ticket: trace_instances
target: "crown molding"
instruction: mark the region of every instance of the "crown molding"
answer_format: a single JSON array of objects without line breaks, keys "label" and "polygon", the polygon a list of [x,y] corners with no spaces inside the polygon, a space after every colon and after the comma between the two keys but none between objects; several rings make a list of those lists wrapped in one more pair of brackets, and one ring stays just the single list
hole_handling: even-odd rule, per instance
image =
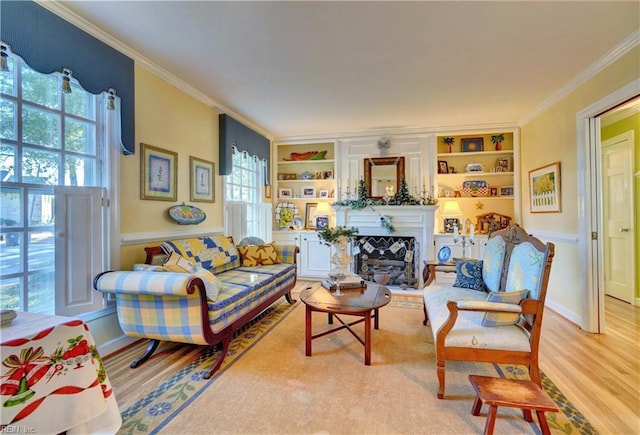
[{"label": "crown molding", "polygon": [[550,108],[558,102],[566,97],[595,76],[600,72],[618,60],[627,53],[638,45],[640,45],[640,28],[633,32],[619,44],[603,56],[580,73],[551,96],[548,98],[539,106],[519,121],[519,126],[523,126],[531,121],[542,113]]},{"label": "crown molding", "polygon": [[206,105],[218,111],[229,115],[270,139],[272,135],[264,129],[240,114],[195,88],[178,77],[157,65],[145,56],[111,35],[104,31],[58,2],[58,0],[33,0],[38,4],[63,19],[134,60],[137,65],[150,72]]}]

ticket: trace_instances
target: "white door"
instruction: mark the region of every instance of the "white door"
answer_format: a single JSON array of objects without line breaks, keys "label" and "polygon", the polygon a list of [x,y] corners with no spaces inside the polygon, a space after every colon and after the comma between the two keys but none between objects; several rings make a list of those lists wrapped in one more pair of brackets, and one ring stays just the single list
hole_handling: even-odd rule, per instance
[{"label": "white door", "polygon": [[601,159],[602,163],[603,189],[603,220],[604,236],[603,245],[605,294],[609,295],[627,302],[633,304],[635,296],[635,263],[633,242],[633,182],[632,167],[634,159],[633,152],[634,147],[633,132],[630,131],[603,142]]}]

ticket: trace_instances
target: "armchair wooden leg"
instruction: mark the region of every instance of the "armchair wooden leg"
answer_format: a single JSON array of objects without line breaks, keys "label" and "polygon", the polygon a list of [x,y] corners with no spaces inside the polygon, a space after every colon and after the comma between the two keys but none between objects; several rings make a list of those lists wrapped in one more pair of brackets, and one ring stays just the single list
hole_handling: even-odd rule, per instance
[{"label": "armchair wooden leg", "polygon": [[438,395],[437,395],[439,399],[443,399],[444,397],[445,381],[445,362],[443,361],[438,360],[437,363],[437,373],[439,384]]},{"label": "armchair wooden leg", "polygon": [[137,367],[149,359],[158,347],[160,340],[156,339],[150,339],[149,343],[148,343],[144,354],[133,361],[130,365],[131,368],[135,368]]}]

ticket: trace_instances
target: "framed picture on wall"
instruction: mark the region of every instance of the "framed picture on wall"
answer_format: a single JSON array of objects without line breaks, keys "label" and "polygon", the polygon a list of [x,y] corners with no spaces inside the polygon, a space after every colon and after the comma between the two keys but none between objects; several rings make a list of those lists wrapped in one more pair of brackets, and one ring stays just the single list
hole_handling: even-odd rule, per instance
[{"label": "framed picture on wall", "polygon": [[166,150],[146,144],[141,143],[141,151],[140,155],[141,167],[140,173],[141,181],[141,199],[146,200],[177,201],[177,170],[178,154],[174,152]]},{"label": "framed picture on wall", "polygon": [[560,162],[555,162],[548,165],[529,171],[529,185],[530,207],[532,213],[546,213],[561,212],[561,197]]},{"label": "framed picture on wall", "polygon": [[215,202],[215,189],[214,185],[215,163],[190,156],[190,200],[194,202]]}]

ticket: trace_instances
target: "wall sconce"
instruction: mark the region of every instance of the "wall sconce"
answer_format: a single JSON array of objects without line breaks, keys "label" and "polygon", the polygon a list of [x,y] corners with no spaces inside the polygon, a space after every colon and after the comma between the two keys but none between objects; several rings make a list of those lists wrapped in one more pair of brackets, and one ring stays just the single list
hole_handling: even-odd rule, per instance
[{"label": "wall sconce", "polygon": [[71,70],[66,68],[63,68],[62,72],[63,74],[61,88],[62,93],[70,94],[72,91],[70,84],[70,80],[73,74]]},{"label": "wall sconce", "polygon": [[8,72],[9,71],[8,64],[8,55],[7,51],[9,46],[0,41],[0,71],[4,72]]},{"label": "wall sconce", "polygon": [[107,110],[115,110],[115,99],[116,91],[113,87],[108,89],[108,94],[106,106]]}]

